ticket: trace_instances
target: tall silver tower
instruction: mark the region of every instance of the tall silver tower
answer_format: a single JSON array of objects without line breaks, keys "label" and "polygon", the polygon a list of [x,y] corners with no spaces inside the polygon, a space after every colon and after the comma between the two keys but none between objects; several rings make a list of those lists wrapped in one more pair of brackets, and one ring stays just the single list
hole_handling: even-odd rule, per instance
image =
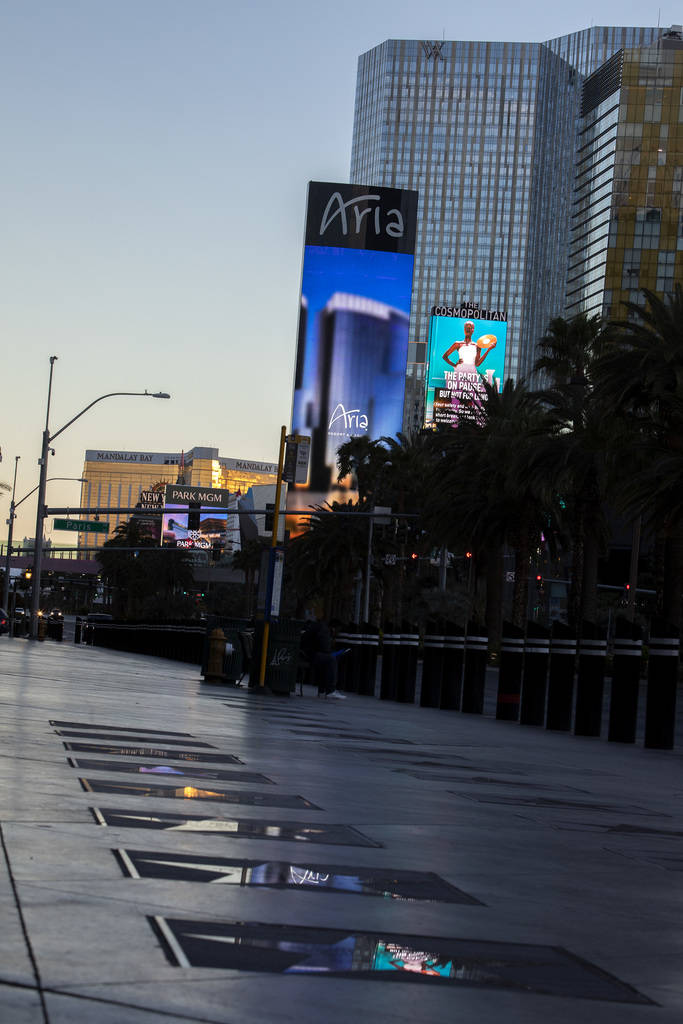
[{"label": "tall silver tower", "polygon": [[508,312],[508,343],[505,376],[517,378],[528,373],[533,363],[535,346],[550,318],[564,313],[575,168],[575,149],[583,80],[619,49],[647,44],[661,33],[657,28],[591,28],[542,43],[508,42],[388,40],[359,57],[351,165],[351,181],[419,190],[418,224],[403,429],[412,430],[421,424],[430,307],[478,302],[479,306]]}]

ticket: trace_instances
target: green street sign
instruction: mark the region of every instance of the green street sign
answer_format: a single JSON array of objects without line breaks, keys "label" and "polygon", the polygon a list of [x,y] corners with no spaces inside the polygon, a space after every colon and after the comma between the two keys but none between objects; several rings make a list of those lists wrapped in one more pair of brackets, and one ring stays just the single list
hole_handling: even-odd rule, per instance
[{"label": "green street sign", "polygon": [[109,524],[105,522],[80,520],[55,519],[53,522],[53,529],[72,532],[97,533],[109,533]]}]

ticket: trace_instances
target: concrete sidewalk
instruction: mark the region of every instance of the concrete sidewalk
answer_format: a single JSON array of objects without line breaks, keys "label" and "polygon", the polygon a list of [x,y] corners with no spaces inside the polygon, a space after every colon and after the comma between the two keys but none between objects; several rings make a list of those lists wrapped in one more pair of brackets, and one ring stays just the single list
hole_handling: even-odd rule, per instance
[{"label": "concrete sidewalk", "polygon": [[681,751],[651,751],[475,717],[351,696],[334,704],[309,694],[288,699],[202,683],[195,667],[92,648],[4,639],[0,640],[0,814],[3,854],[0,876],[0,1019],[8,1024],[30,1022],[119,1024],[188,1021],[240,1024],[246,1020],[343,1024],[355,1019],[443,1024],[678,1022],[683,1019],[683,787]]}]

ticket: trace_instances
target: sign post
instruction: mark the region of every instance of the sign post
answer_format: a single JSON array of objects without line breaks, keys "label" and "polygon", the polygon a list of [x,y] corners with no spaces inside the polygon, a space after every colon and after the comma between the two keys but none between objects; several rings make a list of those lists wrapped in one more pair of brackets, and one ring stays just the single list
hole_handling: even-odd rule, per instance
[{"label": "sign post", "polygon": [[283,480],[289,483],[306,484],[308,477],[309,460],[311,437],[303,435],[294,434],[286,436],[286,447],[283,471]]}]

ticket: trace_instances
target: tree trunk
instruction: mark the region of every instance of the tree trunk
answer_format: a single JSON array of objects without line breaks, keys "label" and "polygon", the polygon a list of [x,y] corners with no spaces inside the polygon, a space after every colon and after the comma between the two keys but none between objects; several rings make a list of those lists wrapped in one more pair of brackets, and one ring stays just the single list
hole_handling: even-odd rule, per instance
[{"label": "tree trunk", "polygon": [[572,566],[568,613],[569,625],[576,629],[580,629],[581,619],[582,596],[584,567],[585,522],[586,518],[584,502],[579,498],[574,516],[572,535]]},{"label": "tree trunk", "polygon": [[581,594],[581,616],[573,625],[579,624],[584,620],[595,623],[597,616],[597,600],[598,566],[600,551],[598,540],[594,531],[590,531],[585,538],[584,545],[583,576]]},{"label": "tree trunk", "polygon": [[518,537],[515,549],[515,573],[512,608],[512,623],[520,628],[524,629],[528,613],[529,572],[531,557],[531,551],[528,530]]}]

